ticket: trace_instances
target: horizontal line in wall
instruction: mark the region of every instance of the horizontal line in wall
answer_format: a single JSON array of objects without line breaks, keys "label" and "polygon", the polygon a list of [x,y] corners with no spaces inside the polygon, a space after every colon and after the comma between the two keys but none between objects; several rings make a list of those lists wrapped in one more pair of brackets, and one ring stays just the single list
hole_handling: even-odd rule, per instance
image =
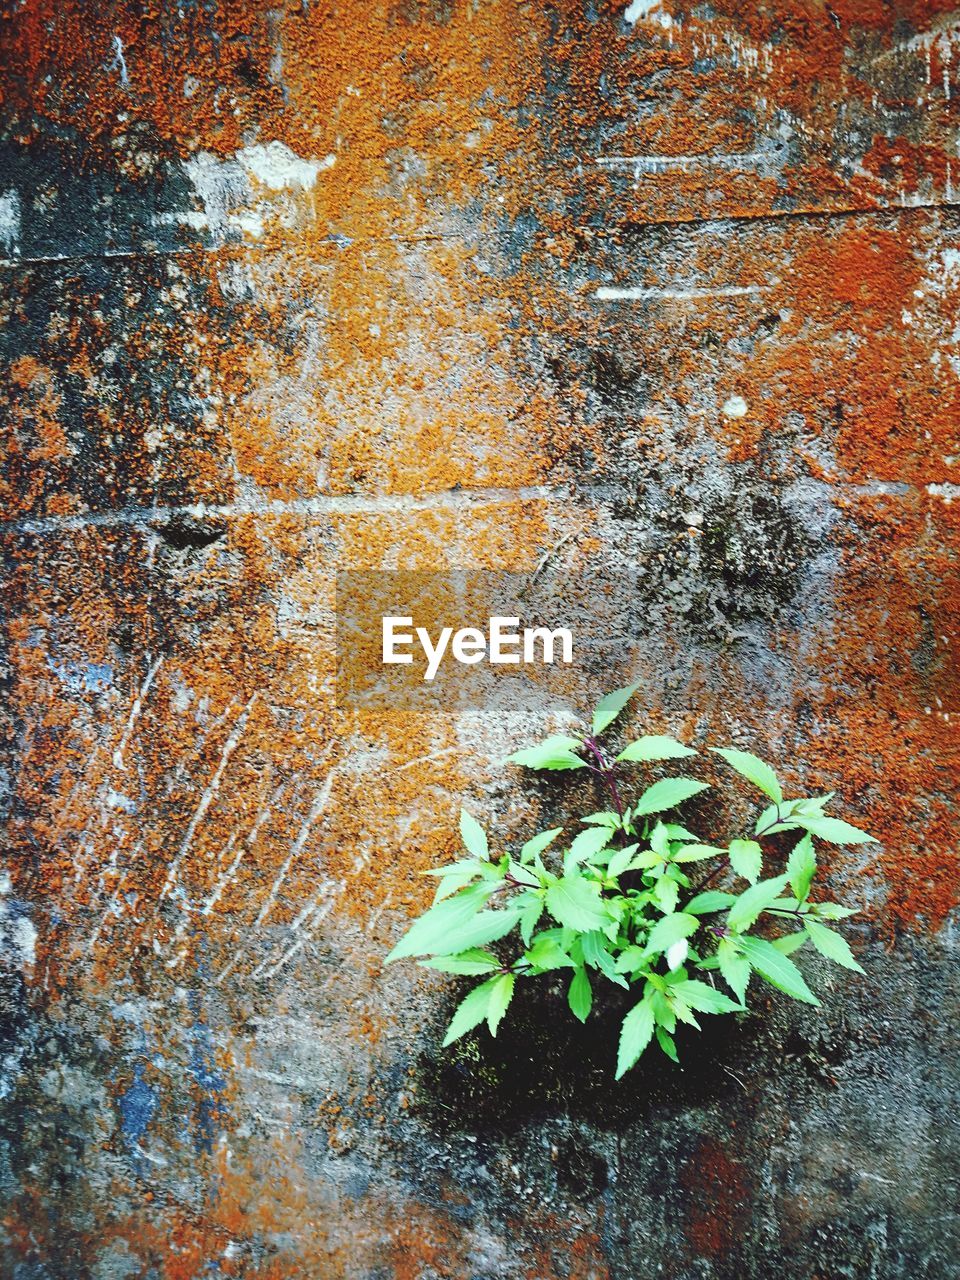
[{"label": "horizontal line in wall", "polygon": [[[376,516],[435,511],[463,511],[506,502],[537,502],[560,503],[577,510],[584,499],[599,505],[622,496],[622,489],[605,481],[579,483],[575,492],[566,487],[549,485],[452,490],[416,495],[333,495],[288,501],[268,500],[261,502],[217,504],[200,502],[176,506],[131,507],[72,515],[31,517],[0,523],[0,536],[37,536],[62,534],[91,528],[158,527],[177,519],[224,519],[296,516],[306,519],[356,515]],[[931,484],[916,486],[905,482],[871,481],[862,483],[830,482],[807,479],[800,483],[810,498],[837,495],[856,497],[909,497],[924,494],[949,500],[960,492],[959,486]]]},{"label": "horizontal line in wall", "polygon": [[772,286],[751,285],[747,286],[724,286],[713,288],[666,289],[641,287],[599,287],[593,296],[599,301],[645,301],[649,300],[688,301],[716,298],[751,296],[768,292]]},{"label": "horizontal line in wall", "polygon": [[276,500],[219,504],[202,502],[176,506],[129,507],[88,513],[24,518],[0,524],[0,534],[28,535],[67,532],[91,528],[163,525],[175,519],[203,519],[281,516],[301,516],[306,518],[345,515],[388,515],[447,509],[455,511],[506,501],[545,501],[564,495],[559,488],[543,485],[514,488],[498,487],[450,490],[424,494],[366,495],[332,495],[286,501]]}]

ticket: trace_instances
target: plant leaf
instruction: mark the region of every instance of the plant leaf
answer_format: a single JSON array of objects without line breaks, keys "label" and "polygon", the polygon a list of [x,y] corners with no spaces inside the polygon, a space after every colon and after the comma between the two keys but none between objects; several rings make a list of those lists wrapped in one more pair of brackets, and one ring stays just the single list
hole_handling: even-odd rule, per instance
[{"label": "plant leaf", "polygon": [[849,945],[841,935],[821,924],[805,918],[804,926],[814,946],[821,954],[846,968],[861,973],[865,972],[854,957]]},{"label": "plant leaf", "polygon": [[693,898],[684,908],[685,912],[693,914],[708,914],[724,909],[736,901],[735,895],[719,890],[706,890]]},{"label": "plant leaf", "polygon": [[813,910],[819,918],[827,920],[837,921],[858,913],[855,909],[847,908],[835,903],[818,903],[813,905]]},{"label": "plant leaf", "polygon": [[586,763],[576,754],[582,746],[581,740],[561,735],[554,735],[531,747],[522,749],[507,757],[508,762],[535,769],[550,770],[566,770],[586,767]]},{"label": "plant leaf", "polygon": [[783,954],[788,955],[801,948],[807,940],[808,936],[802,929],[797,931],[771,940],[771,945]]},{"label": "plant leaf", "polygon": [[584,963],[601,971],[609,980],[627,989],[628,984],[616,969],[613,957],[604,945],[605,941],[603,934],[597,931],[583,935],[581,940]]},{"label": "plant leaf", "polygon": [[817,836],[831,843],[852,845],[866,843],[879,843],[873,836],[840,819],[825,816],[798,814],[792,815],[791,821]]},{"label": "plant leaf", "polygon": [[480,912],[458,930],[447,936],[442,945],[431,946],[426,950],[432,954],[458,954],[467,949],[475,947],[482,947],[503,937],[515,927],[521,915],[521,909],[512,905],[502,910],[489,910]]},{"label": "plant leaf", "polygon": [[812,838],[808,832],[797,844],[790,853],[787,865],[790,886],[796,898],[802,902],[807,898],[817,865]]},{"label": "plant leaf", "polygon": [[683,846],[673,856],[671,860],[678,863],[692,862],[725,855],[727,850],[715,846],[698,843],[692,843]]},{"label": "plant leaf", "polygon": [[775,987],[794,998],[818,1007],[820,1003],[807,986],[802,974],[793,961],[766,940],[753,937],[740,937],[739,944],[751,965],[762,978]]},{"label": "plant leaf", "polygon": [[688,979],[672,984],[669,994],[679,996],[688,1007],[703,1012],[717,1014],[742,1010],[742,1004],[737,1004],[724,994],[708,984],[694,979]]},{"label": "plant leaf", "polygon": [[719,755],[738,772],[777,804],[782,803],[784,798],[781,786],[772,768],[753,754],[734,749],[712,748],[715,753]]},{"label": "plant leaf", "polygon": [[644,954],[649,955],[665,952],[676,942],[693,934],[699,928],[700,922],[697,916],[681,912],[663,916],[654,926],[644,946]]},{"label": "plant leaf", "polygon": [[562,827],[540,832],[527,841],[520,849],[520,863],[526,863],[545,851],[562,832]]},{"label": "plant leaf", "polygon": [[728,928],[739,931],[750,928],[763,910],[771,905],[781,893],[788,883],[788,876],[784,874],[761,882],[753,886],[740,895],[730,910],[727,920]]},{"label": "plant leaf", "polygon": [[[400,958],[431,953],[450,953],[451,949],[446,944],[450,936],[469,922],[478,912],[493,889],[490,884],[478,884],[462,891],[432,907],[411,925],[386,958],[387,965]],[[455,949],[462,950],[471,943]]]},{"label": "plant leaf", "polygon": [[520,935],[525,946],[529,945],[534,930],[544,910],[544,902],[542,896],[537,895],[532,902],[523,907],[520,917]]},{"label": "plant leaf", "polygon": [[609,845],[614,835],[614,831],[610,828],[605,826],[594,826],[581,831],[571,842],[569,853],[574,864],[583,862],[598,853]]},{"label": "plant leaf", "polygon": [[468,852],[480,859],[487,859],[489,853],[487,836],[476,819],[465,810],[461,808],[459,827],[464,846]]},{"label": "plant leaf", "polygon": [[575,874],[563,877],[548,889],[546,895],[546,907],[558,922],[579,932],[588,932],[608,926],[611,918],[600,898],[599,885]]},{"label": "plant leaf", "polygon": [[694,756],[696,752],[667,736],[657,735],[647,735],[631,743],[615,758],[619,761],[628,762],[652,762]]},{"label": "plant leaf", "polygon": [[762,869],[762,848],[755,840],[737,840],[730,841],[729,852],[731,865],[736,874],[747,880],[752,884],[756,884]]},{"label": "plant leaf", "polygon": [[638,847],[635,842],[615,852],[607,864],[606,874],[609,878],[616,879],[628,868]]},{"label": "plant leaf", "polygon": [[655,1022],[650,1000],[644,999],[627,1014],[622,1025],[619,1043],[616,1076],[618,1080],[634,1065],[649,1043],[653,1034]]},{"label": "plant leaf", "polygon": [[535,969],[539,972],[544,972],[564,967],[576,968],[576,965],[557,940],[549,937],[541,936],[535,939],[525,954],[524,959]]},{"label": "plant leaf", "polygon": [[656,1037],[659,1045],[663,1052],[675,1063],[679,1063],[679,1059],[673,1038],[669,1032],[662,1026],[656,1026]]},{"label": "plant leaf", "polygon": [[612,692],[603,697],[598,704],[593,714],[592,721],[592,731],[595,735],[604,731],[620,714],[630,699],[640,686],[639,682]]},{"label": "plant leaf", "polygon": [[655,900],[659,908],[666,916],[675,912],[679,896],[679,887],[676,882],[665,877],[661,877],[656,882],[652,891]]},{"label": "plant leaf", "polygon": [[446,1047],[477,1026],[486,1016],[489,1008],[493,988],[499,979],[493,978],[474,988],[459,1004],[442,1043],[442,1047]]},{"label": "plant leaf", "polygon": [[477,948],[473,948],[457,955],[441,956],[417,961],[419,965],[452,974],[474,976],[500,968],[500,962],[494,955]]},{"label": "plant leaf", "polygon": [[707,789],[709,785],[687,778],[680,777],[663,779],[653,784],[646,789],[634,806],[634,814],[640,816],[661,812],[673,808],[694,795]]},{"label": "plant leaf", "polygon": [[576,970],[568,992],[568,1004],[575,1017],[582,1022],[586,1021],[592,1006],[592,990],[589,978],[584,967],[579,965]]},{"label": "plant leaf", "polygon": [[724,979],[737,996],[742,1006],[744,999],[751,972],[750,962],[739,951],[734,943],[729,938],[722,938],[718,946],[717,955],[720,972]]},{"label": "plant leaf", "polygon": [[495,1037],[500,1023],[509,1005],[513,995],[515,983],[515,977],[514,973],[502,974],[494,980],[490,995],[486,1014],[487,1022],[491,1035]]}]

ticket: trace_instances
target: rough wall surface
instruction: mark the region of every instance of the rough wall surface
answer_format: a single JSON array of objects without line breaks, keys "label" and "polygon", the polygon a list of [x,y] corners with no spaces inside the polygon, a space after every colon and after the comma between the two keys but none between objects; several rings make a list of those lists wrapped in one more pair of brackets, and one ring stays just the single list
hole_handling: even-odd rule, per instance
[{"label": "rough wall surface", "polygon": [[[960,1275],[956,789],[960,395],[960,212],[957,207],[960,10],[937,0],[882,0],[527,5],[518,1],[187,0],[180,5],[21,0],[2,15],[4,149],[0,163],[6,430],[2,467],[3,621],[2,1105],[0,1274],[17,1280],[236,1277],[264,1280],[759,1280],[764,1276],[941,1280]],[[645,681],[636,726],[766,753],[796,786],[839,787],[847,814],[883,839],[828,866],[832,887],[863,908],[850,933],[869,976],[842,988],[814,967],[824,1015],[772,999],[742,1026],[714,1031],[680,1074],[654,1063],[612,1087],[610,1027],[573,1030],[559,1000],[527,1001],[490,1053],[436,1054],[455,988],[437,975],[380,960],[429,891],[415,873],[450,851],[460,801],[504,831],[527,831],[556,791],[524,788],[497,763],[525,734],[571,725],[599,691],[633,677]],[[439,714],[354,712],[334,702],[334,588],[337,569],[535,568],[549,551],[567,575],[636,573],[634,631],[596,641],[595,673],[541,706]]]}]

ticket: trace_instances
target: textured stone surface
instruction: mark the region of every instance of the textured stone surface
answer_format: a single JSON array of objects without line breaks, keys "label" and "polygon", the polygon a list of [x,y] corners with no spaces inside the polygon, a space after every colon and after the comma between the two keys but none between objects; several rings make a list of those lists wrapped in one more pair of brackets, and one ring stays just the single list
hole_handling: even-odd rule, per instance
[{"label": "textured stone surface", "polygon": [[[663,5],[538,7],[515,3],[102,5],[26,0],[4,14],[0,208],[7,433],[2,465],[4,869],[0,906],[2,1275],[21,1280],[342,1277],[359,1280],[751,1280],[765,1276],[938,1280],[959,1275],[956,844],[960,287],[956,86],[960,15],[946,2]],[[836,855],[827,870],[834,889],[864,909],[849,931],[869,976],[847,987],[811,965],[824,1016],[770,998],[745,1024],[709,1028],[679,1074],[656,1061],[611,1086],[612,1021],[572,1026],[557,995],[523,999],[495,1045],[437,1054],[453,984],[381,958],[428,892],[415,873],[449,851],[461,800],[502,831],[523,832],[566,791],[523,787],[496,762],[546,720],[562,729],[619,678],[645,681],[635,724],[767,753],[796,786],[839,787],[849,816],[881,834],[883,845]],[[595,628],[593,669],[550,698],[440,714],[350,711],[333,699],[336,571],[500,567],[527,574],[553,549],[556,574],[633,580],[629,634]]]}]

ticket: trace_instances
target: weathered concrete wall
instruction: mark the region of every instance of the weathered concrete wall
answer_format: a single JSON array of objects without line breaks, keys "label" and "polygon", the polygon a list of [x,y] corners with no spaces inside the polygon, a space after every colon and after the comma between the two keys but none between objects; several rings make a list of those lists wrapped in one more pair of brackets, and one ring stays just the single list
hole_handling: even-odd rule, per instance
[{"label": "weathered concrete wall", "polygon": [[[960,429],[960,237],[957,87],[960,11],[937,0],[631,5],[530,5],[513,0],[156,4],[23,0],[2,17],[5,138],[0,187],[7,429],[3,471],[4,752],[2,1276],[410,1280],[711,1280],[792,1277],[937,1280],[960,1275],[955,835]],[[844,991],[817,972],[824,1016],[775,1000],[743,1026],[716,1029],[679,1075],[653,1063],[613,1088],[609,1028],[574,1029],[556,1000],[528,1000],[487,1059],[435,1053],[454,990],[441,978],[379,960],[428,892],[415,872],[449,849],[459,802],[512,830],[526,826],[553,792],[521,792],[496,762],[542,714],[360,714],[334,705],[333,604],[337,568],[534,567],[558,541],[562,572],[636,575],[634,634],[597,637],[596,671],[548,708],[561,727],[614,680],[645,679],[638,724],[767,752],[797,785],[838,786],[883,844],[832,862],[831,884],[866,911],[850,931],[869,973]]]}]

